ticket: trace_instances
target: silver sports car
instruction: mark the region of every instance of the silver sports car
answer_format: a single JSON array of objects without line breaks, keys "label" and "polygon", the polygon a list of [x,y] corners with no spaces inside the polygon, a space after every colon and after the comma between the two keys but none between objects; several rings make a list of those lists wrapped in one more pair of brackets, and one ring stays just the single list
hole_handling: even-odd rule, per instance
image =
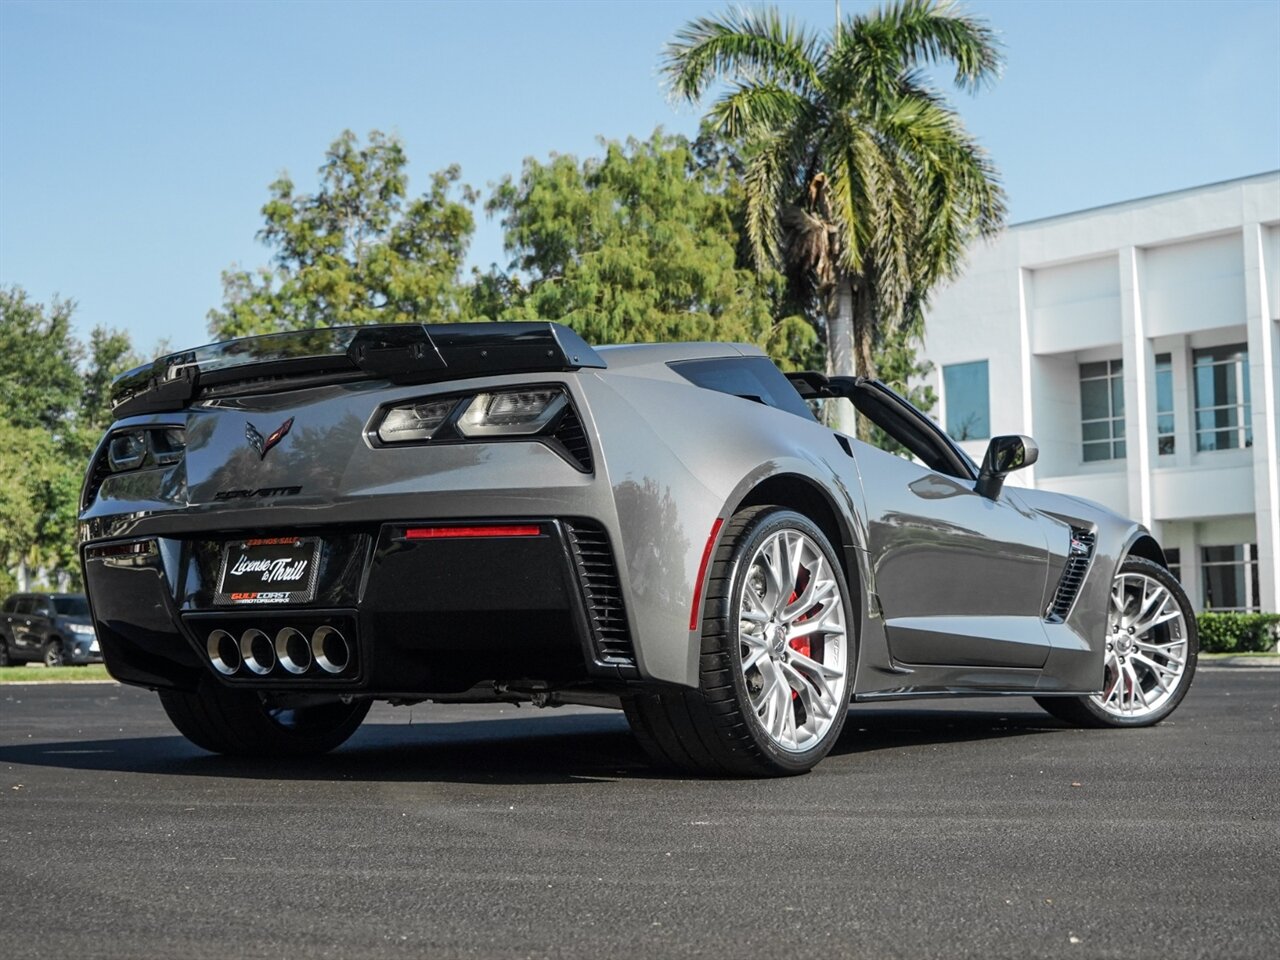
[{"label": "silver sports car", "polygon": [[[155,689],[173,724],[196,745],[215,752],[278,756],[326,752],[352,735],[374,701],[578,703],[622,708],[643,748],[661,764],[712,774],[779,775],[811,769],[839,738],[850,701],[955,695],[1029,695],[1062,721],[1089,726],[1147,726],[1169,715],[1189,689],[1198,655],[1194,613],[1153,537],[1138,524],[1077,498],[1003,486],[1006,474],[1035,462],[1037,448],[1026,436],[995,437],[979,467],[912,405],[875,380],[783,373],[755,347],[710,342],[592,348],[562,325],[525,323],[333,328],[237,340],[166,356],[117,380],[113,423],[88,468],[80,517],[84,574],[106,665],[118,680]],[[893,455],[829,428],[815,412],[829,403],[848,404],[912,455]]]}]

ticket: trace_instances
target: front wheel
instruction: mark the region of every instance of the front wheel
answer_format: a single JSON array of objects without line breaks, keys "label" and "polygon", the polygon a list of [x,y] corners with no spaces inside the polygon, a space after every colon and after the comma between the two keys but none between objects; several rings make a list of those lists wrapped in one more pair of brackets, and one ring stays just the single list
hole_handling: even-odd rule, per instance
[{"label": "front wheel", "polygon": [[1130,556],[1120,566],[1112,583],[1105,640],[1104,679],[1101,692],[1087,697],[1037,698],[1037,702],[1052,715],[1080,727],[1142,727],[1156,724],[1171,714],[1187,693],[1194,676],[1198,652],[1198,636],[1193,608],[1179,582],[1166,568],[1150,560]]},{"label": "front wheel", "polygon": [[196,692],[160,691],[160,700],[169,718],[181,733],[194,744],[211,752],[231,755],[269,757],[297,757],[318,755],[336,748],[354,733],[370,709],[371,701],[285,699],[252,691],[227,690],[206,680]]},{"label": "front wheel", "polygon": [[43,662],[46,667],[51,668],[60,667],[66,664],[62,644],[56,640],[50,640],[45,646],[43,652]]},{"label": "front wheel", "polygon": [[837,741],[846,718],[855,661],[854,618],[849,592],[837,555],[823,532],[807,516],[779,507],[755,507],[735,515],[728,524],[710,570],[701,629],[700,689],[636,693],[623,699],[628,720],[641,745],[658,762],[702,773],[772,776],[802,773],[816,765]]}]

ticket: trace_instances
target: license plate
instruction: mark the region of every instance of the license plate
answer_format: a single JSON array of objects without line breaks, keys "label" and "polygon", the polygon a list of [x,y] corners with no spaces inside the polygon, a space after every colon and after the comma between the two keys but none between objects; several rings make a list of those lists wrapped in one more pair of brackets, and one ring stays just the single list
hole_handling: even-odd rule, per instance
[{"label": "license plate", "polygon": [[318,571],[320,540],[314,537],[273,537],[228,542],[224,546],[222,566],[216,602],[222,604],[308,603],[313,599]]},{"label": "license plate", "polygon": [[100,652],[99,641],[95,638],[91,643],[89,649],[90,653],[96,653]]}]

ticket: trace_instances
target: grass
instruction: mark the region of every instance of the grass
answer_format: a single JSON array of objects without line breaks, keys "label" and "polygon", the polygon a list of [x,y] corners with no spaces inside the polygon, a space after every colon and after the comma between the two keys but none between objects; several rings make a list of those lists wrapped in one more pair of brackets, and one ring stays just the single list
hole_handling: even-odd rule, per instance
[{"label": "grass", "polygon": [[1198,660],[1216,660],[1240,657],[1259,658],[1267,658],[1280,660],[1280,652],[1275,651],[1263,652],[1233,651],[1235,652],[1201,652],[1198,656]]},{"label": "grass", "polygon": [[104,666],[100,664],[92,664],[84,666],[72,666],[49,668],[42,665],[28,665],[0,667],[0,683],[13,682],[72,682],[111,679]]}]

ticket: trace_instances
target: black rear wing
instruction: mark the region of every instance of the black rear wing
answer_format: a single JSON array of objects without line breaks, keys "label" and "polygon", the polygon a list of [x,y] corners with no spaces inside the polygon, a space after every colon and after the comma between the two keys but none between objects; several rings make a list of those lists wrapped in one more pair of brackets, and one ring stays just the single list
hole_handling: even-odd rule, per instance
[{"label": "black rear wing", "polygon": [[118,376],[112,385],[112,407],[115,418],[182,410],[195,399],[295,389],[306,386],[366,379],[383,379],[398,384],[416,384],[491,375],[607,367],[605,361],[571,329],[553,322],[513,323],[406,324],[300,330],[227,341],[165,356]]}]

